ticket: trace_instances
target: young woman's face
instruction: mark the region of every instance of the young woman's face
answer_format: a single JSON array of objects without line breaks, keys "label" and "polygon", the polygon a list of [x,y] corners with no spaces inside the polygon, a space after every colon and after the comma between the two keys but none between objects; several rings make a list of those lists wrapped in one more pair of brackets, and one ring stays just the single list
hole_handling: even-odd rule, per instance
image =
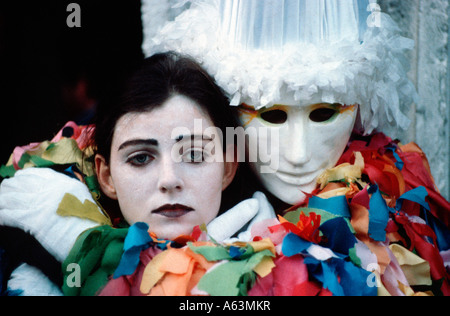
[{"label": "young woman's face", "polygon": [[236,170],[227,163],[211,160],[212,150],[218,150],[223,154],[221,142],[217,138],[213,140],[204,130],[213,128],[213,123],[200,106],[187,97],[177,95],[167,100],[161,107],[145,113],[129,113],[119,119],[114,132],[111,150],[110,164],[107,165],[102,157],[97,156],[97,170],[103,191],[110,197],[118,200],[123,216],[128,223],[145,222],[158,237],[171,239],[183,234],[190,234],[196,225],[207,224],[218,215],[222,192],[232,180]]}]

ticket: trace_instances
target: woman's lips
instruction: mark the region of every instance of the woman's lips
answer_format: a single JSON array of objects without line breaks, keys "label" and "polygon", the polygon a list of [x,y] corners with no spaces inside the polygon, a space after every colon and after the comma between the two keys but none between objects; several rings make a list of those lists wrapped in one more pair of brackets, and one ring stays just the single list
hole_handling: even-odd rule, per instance
[{"label": "woman's lips", "polygon": [[172,218],[178,218],[183,216],[195,210],[187,206],[179,204],[166,204],[152,211],[152,213],[160,215],[165,217]]}]

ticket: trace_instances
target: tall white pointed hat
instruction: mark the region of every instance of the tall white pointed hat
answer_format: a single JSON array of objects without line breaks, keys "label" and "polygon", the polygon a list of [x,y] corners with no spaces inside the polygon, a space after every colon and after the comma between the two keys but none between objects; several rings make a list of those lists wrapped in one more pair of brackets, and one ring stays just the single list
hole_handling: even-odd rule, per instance
[{"label": "tall white pointed hat", "polygon": [[[158,52],[175,51],[192,56],[212,75],[229,96],[231,105],[238,105],[244,102],[258,109],[282,103],[286,95],[292,96],[298,106],[321,102],[360,105],[360,119],[366,133],[387,127],[407,129],[410,120],[401,112],[416,99],[415,88],[408,78],[409,65],[405,53],[413,48],[415,42],[401,36],[401,31],[389,16],[380,12],[379,7],[374,0],[159,0],[144,0],[143,11],[144,37],[143,50],[148,56]],[[153,21],[157,2],[173,11],[183,7],[189,7],[174,18],[169,17],[162,27],[158,28]]]}]

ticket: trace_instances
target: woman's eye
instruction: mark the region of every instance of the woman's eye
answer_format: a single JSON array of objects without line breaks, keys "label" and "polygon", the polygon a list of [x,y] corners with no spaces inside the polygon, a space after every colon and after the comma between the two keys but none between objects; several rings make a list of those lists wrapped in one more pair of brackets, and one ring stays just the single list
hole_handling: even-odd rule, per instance
[{"label": "woman's eye", "polygon": [[203,150],[191,150],[189,151],[183,155],[183,161],[193,163],[200,163],[204,161],[204,154]]},{"label": "woman's eye", "polygon": [[140,154],[129,158],[127,162],[128,162],[135,166],[142,166],[147,164],[152,161],[152,157],[147,154]]},{"label": "woman's eye", "polygon": [[337,112],[335,109],[327,108],[320,108],[311,112],[309,117],[311,121],[319,123],[327,122],[328,121],[332,118],[334,117]]},{"label": "woman's eye", "polygon": [[272,111],[267,111],[260,114],[260,117],[265,121],[274,124],[282,124],[286,122],[288,117],[286,112],[281,110],[270,110]]}]

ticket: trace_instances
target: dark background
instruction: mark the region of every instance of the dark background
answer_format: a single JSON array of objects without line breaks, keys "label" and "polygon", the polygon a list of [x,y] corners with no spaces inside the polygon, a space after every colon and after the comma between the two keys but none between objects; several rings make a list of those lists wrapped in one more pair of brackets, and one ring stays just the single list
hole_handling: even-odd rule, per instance
[{"label": "dark background", "polygon": [[[10,1],[1,0],[0,6],[0,165],[6,163],[15,146],[19,146],[51,139],[67,121],[73,120],[80,124],[88,124],[97,104],[110,102],[115,96],[124,78],[143,57],[141,48],[142,38],[142,29],[139,0],[106,1],[102,0],[56,0]],[[67,12],[68,3],[78,3],[81,9],[81,28],[68,28],[66,21],[71,12]]]}]

